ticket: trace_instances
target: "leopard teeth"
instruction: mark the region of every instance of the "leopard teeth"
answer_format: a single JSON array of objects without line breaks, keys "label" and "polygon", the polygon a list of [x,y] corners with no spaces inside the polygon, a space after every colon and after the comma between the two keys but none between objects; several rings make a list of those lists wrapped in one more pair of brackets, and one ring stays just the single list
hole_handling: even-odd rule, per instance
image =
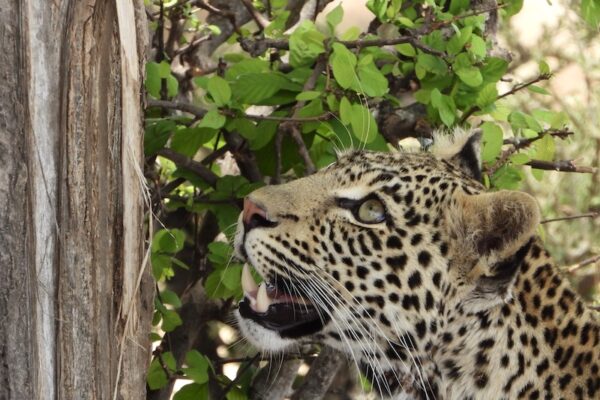
[{"label": "leopard teeth", "polygon": [[271,304],[271,300],[268,295],[266,285],[263,281],[263,283],[261,283],[258,289],[256,305],[256,311],[260,313],[265,313],[268,309]]},{"label": "leopard teeth", "polygon": [[248,297],[252,297],[252,294],[258,290],[258,287],[250,271],[248,264],[244,264],[242,272],[241,281],[242,287],[244,294]]}]

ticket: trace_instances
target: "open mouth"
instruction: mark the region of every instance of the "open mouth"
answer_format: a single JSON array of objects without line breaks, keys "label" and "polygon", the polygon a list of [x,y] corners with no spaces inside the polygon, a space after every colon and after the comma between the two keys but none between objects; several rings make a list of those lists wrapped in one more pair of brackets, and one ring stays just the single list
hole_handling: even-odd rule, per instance
[{"label": "open mouth", "polygon": [[244,291],[244,298],[239,304],[239,311],[241,316],[251,320],[269,330],[277,331],[281,337],[290,338],[297,338],[315,333],[322,329],[324,324],[322,312],[315,307],[311,301],[298,295],[289,293],[288,288],[264,282],[257,286],[252,276],[249,266],[245,263],[242,273],[242,287]]}]

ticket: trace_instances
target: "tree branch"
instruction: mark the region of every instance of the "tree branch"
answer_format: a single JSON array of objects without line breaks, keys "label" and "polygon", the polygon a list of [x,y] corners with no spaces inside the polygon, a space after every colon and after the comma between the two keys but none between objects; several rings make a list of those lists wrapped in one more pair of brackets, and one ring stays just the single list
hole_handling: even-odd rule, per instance
[{"label": "tree branch", "polygon": [[[305,163],[306,171],[306,175],[310,175],[316,171],[316,168],[311,158],[307,147],[302,138],[298,122],[294,120],[300,117],[299,115],[300,111],[305,104],[305,101],[299,101],[292,107],[292,121],[287,121],[281,124],[277,134],[281,136],[285,132],[289,133],[290,137],[297,143],[299,153]],[[312,73],[303,87],[303,91],[308,91],[313,90],[321,73],[325,70],[327,63],[327,58],[325,55],[321,55],[317,60]],[[280,163],[281,161],[281,155],[276,156],[279,163],[277,171],[281,171]],[[280,145],[275,147],[279,154],[280,153],[281,147]],[[276,175],[274,179],[277,181],[279,180],[279,175]]]},{"label": "tree branch", "polygon": [[567,272],[571,274],[575,273],[579,269],[592,264],[596,263],[600,261],[600,255],[596,255],[581,262],[568,267],[567,268]]},{"label": "tree branch", "polygon": [[489,175],[493,174],[506,163],[510,156],[518,151],[528,147],[533,143],[548,135],[559,138],[563,140],[574,134],[572,131],[565,129],[562,130],[550,129],[538,133],[538,136],[531,138],[524,138],[516,137],[503,140],[503,144],[512,144],[511,148],[504,150],[500,156],[492,166],[486,169],[486,173]]},{"label": "tree branch", "polygon": [[173,58],[193,50],[200,44],[208,40],[213,36],[210,35],[205,35],[195,39],[187,45],[176,50],[173,55]]},{"label": "tree branch", "polygon": [[187,169],[191,171],[207,182],[210,186],[215,187],[218,179],[218,176],[205,166],[201,163],[193,160],[168,148],[164,148],[158,151],[158,155],[159,155],[172,161],[179,167]]},{"label": "tree branch", "polygon": [[263,31],[270,23],[270,21],[259,12],[255,8],[250,0],[241,0],[241,1],[248,11],[257,24],[259,28],[259,31]]},{"label": "tree branch", "polygon": [[583,218],[595,218],[599,216],[600,216],[600,213],[596,212],[591,212],[589,213],[580,214],[569,216],[561,217],[543,220],[542,219],[541,224],[549,223],[551,222],[562,221],[578,219]]},{"label": "tree branch", "polygon": [[259,168],[254,154],[250,149],[247,141],[240,135],[237,133],[224,131],[224,137],[229,147],[230,151],[234,157],[243,176],[252,182],[261,182],[263,178]]},{"label": "tree branch", "polygon": [[[283,361],[279,368],[269,365],[263,368],[259,373],[253,382],[250,395],[250,400],[278,400],[286,398],[296,377],[302,360],[290,360]],[[273,371],[277,371],[276,375]],[[238,373],[238,376],[242,375]]]},{"label": "tree branch", "polygon": [[147,102],[147,107],[157,107],[165,109],[170,109],[174,110],[183,111],[193,115],[198,118],[203,118],[207,111],[201,108],[186,102],[174,101],[161,100],[149,99]]},{"label": "tree branch", "polygon": [[[494,101],[497,101],[510,95],[512,95],[521,90],[536,83],[541,81],[550,79],[552,75],[550,74],[541,74],[527,82],[515,85],[512,89],[498,96]],[[463,125],[465,122],[471,115],[480,110],[479,106],[474,106],[464,112],[459,121],[457,125]]]},{"label": "tree branch", "polygon": [[577,166],[573,160],[544,161],[542,160],[531,160],[523,165],[528,165],[535,169],[546,170],[551,170],[563,172],[586,173],[593,173],[597,170],[595,167],[583,166]]},{"label": "tree branch", "polygon": [[305,400],[303,399],[319,400],[324,397],[335,376],[340,368],[346,360],[344,355],[338,351],[331,348],[326,345],[322,350],[318,358],[313,362],[304,382],[292,396],[290,400]]},{"label": "tree branch", "polygon": [[[431,48],[420,42],[416,37],[410,36],[400,36],[396,38],[386,39],[361,39],[350,41],[337,41],[348,48],[361,48],[374,46],[378,47],[405,43],[409,43],[423,52],[444,58],[447,57],[445,53]],[[241,40],[240,44],[242,48],[254,57],[260,56],[269,48],[280,50],[289,50],[289,41],[286,39],[251,39],[247,38]]]}]

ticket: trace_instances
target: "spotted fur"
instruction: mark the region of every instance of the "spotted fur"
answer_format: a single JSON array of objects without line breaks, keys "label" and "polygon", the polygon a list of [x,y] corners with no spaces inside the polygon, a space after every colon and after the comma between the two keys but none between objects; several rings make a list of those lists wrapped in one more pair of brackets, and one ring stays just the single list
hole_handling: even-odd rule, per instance
[{"label": "spotted fur", "polygon": [[[323,329],[306,340],[318,340],[341,350],[362,366],[382,395],[410,399],[600,399],[600,327],[597,313],[586,307],[559,272],[535,233],[540,218],[535,200],[524,193],[508,191],[488,193],[477,180],[481,175],[478,158],[479,134],[462,134],[438,155],[427,153],[382,153],[355,151],[343,154],[337,162],[311,176],[282,185],[265,187],[251,194],[250,199],[263,208],[275,226],[238,232],[236,246],[266,280],[285,279],[298,294],[311,299],[328,319]],[[340,206],[340,199],[357,200],[374,195],[386,206],[386,220],[376,224],[360,223],[350,211]],[[284,338],[241,317],[239,321],[245,336],[263,350],[283,350],[305,340]]]}]

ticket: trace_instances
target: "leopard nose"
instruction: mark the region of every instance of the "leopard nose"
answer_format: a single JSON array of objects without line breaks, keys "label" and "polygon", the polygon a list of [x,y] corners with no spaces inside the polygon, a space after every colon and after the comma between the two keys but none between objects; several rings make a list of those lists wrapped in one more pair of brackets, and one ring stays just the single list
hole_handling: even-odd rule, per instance
[{"label": "leopard nose", "polygon": [[277,225],[277,222],[268,219],[266,210],[262,207],[253,202],[250,198],[246,197],[244,200],[242,219],[245,231],[248,232],[253,229],[259,227],[273,227]]}]

